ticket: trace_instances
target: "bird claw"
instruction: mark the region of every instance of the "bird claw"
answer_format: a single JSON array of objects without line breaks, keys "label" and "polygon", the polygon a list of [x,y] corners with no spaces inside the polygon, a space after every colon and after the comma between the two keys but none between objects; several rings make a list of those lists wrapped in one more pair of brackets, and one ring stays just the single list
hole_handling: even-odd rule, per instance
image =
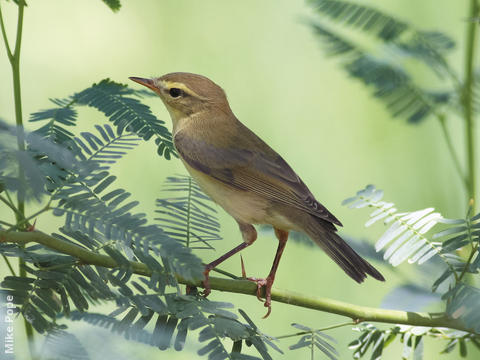
[{"label": "bird claw", "polygon": [[[269,277],[265,278],[259,278],[259,279],[252,277],[247,278],[247,279],[256,283],[257,285],[257,290],[256,295],[258,300],[262,302],[264,302],[264,306],[268,308],[267,312],[263,317],[264,319],[268,317],[270,315],[271,311],[271,291],[273,283],[273,278]],[[261,289],[265,286],[265,302],[261,297],[262,293]]]}]

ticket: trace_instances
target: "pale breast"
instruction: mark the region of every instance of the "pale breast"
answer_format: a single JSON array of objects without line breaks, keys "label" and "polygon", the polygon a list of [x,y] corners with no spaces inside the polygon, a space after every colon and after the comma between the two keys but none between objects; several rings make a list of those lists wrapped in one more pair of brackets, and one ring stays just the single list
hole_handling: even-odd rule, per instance
[{"label": "pale breast", "polygon": [[245,223],[254,224],[264,223],[264,220],[267,216],[268,201],[246,191],[236,189],[201,172],[194,169],[185,162],[183,162],[188,171],[202,189],[210,198],[224,209],[228,213],[237,220]]},{"label": "pale breast", "polygon": [[299,230],[296,224],[286,217],[276,212],[272,203],[267,200],[247,191],[236,189],[205,174],[190,167],[187,163],[183,161],[186,168],[197,183],[208,196],[234,218],[238,221],[249,224],[268,224],[280,229],[287,230]]}]

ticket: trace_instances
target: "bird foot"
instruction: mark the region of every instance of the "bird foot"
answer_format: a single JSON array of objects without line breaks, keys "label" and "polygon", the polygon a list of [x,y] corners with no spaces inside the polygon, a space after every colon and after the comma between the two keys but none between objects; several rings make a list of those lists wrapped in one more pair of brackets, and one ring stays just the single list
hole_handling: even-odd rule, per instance
[{"label": "bird foot", "polygon": [[[264,302],[264,306],[268,308],[267,312],[263,317],[264,319],[268,317],[270,315],[271,311],[271,291],[273,284],[274,278],[269,276],[266,278],[258,278],[251,277],[247,278],[247,279],[256,283],[257,285],[257,290],[256,295],[258,300],[262,302]],[[265,301],[261,298],[262,292],[262,288],[265,287]]]}]

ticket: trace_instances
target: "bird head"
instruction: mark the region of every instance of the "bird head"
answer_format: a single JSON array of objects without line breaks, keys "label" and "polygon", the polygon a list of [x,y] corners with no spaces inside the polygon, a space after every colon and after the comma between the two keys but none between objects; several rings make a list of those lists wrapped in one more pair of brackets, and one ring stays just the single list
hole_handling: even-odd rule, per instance
[{"label": "bird head", "polygon": [[227,112],[231,112],[225,93],[222,88],[206,77],[200,75],[189,73],[177,72],[167,74],[160,77],[151,79],[135,77],[130,77],[130,79],[149,88],[159,95],[167,108],[172,118],[174,124],[180,120],[190,118],[195,115],[205,111],[220,110]]}]

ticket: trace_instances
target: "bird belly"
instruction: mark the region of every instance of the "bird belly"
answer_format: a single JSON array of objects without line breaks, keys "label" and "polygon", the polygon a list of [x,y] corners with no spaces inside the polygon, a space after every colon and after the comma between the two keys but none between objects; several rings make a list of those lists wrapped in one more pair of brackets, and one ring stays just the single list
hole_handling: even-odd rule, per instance
[{"label": "bird belly", "polygon": [[208,175],[193,168],[184,162],[185,167],[201,188],[213,201],[219,205],[237,221],[249,224],[268,224],[283,230],[288,230],[297,229],[297,226],[288,219],[288,217],[273,210],[272,203],[266,199],[259,196],[249,191],[242,190],[235,188],[215,179]]},{"label": "bird belly", "polygon": [[190,167],[188,164],[184,163],[187,169],[191,175],[204,192],[216,203],[221,206],[224,210],[237,220],[237,221],[250,224],[261,223],[266,214],[266,209],[268,206],[267,201],[246,191],[240,190],[228,185],[205,174]]}]

